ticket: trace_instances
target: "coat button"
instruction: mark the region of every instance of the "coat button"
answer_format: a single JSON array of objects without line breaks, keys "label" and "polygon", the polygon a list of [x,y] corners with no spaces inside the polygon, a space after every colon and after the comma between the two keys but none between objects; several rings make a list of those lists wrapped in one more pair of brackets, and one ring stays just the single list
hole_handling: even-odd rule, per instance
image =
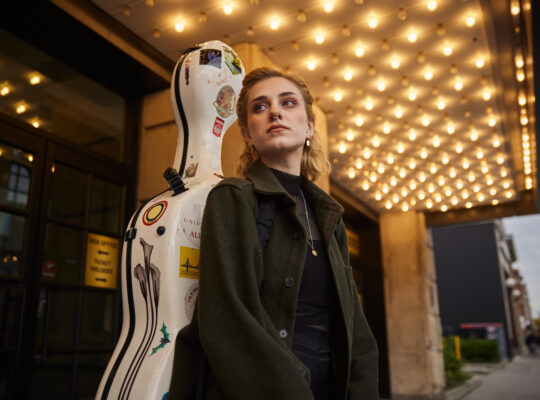
[{"label": "coat button", "polygon": [[281,329],[279,332],[279,336],[283,339],[287,338],[288,334],[287,330],[285,329]]},{"label": "coat button", "polygon": [[285,286],[289,288],[293,286],[294,282],[294,278],[290,277],[287,277],[285,280]]},{"label": "coat button", "polygon": [[301,233],[297,231],[295,232],[294,232],[293,236],[294,240],[298,240],[296,241],[300,240],[301,236]]},{"label": "coat button", "polygon": [[305,365],[301,365],[299,368],[300,374],[301,372],[302,376],[305,376],[306,375],[308,371],[307,372],[307,367]]}]

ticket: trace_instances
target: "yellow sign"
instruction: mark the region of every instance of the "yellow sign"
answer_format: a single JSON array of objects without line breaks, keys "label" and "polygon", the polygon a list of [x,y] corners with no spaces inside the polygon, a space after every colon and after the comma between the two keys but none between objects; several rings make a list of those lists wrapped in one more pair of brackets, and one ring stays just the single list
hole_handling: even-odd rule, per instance
[{"label": "yellow sign", "polygon": [[118,256],[120,240],[119,239],[97,234],[89,233],[87,238],[87,242],[85,284],[88,286],[115,289],[117,284]]},{"label": "yellow sign", "polygon": [[183,278],[199,279],[199,266],[200,250],[198,249],[188,247],[180,246],[180,257],[179,276]]}]

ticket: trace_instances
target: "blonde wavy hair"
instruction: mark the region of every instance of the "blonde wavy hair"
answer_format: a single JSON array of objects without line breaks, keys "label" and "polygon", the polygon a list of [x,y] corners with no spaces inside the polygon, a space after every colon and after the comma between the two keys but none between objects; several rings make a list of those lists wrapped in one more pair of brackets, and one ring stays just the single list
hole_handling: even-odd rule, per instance
[{"label": "blonde wavy hair", "polygon": [[[262,67],[249,72],[243,79],[243,85],[238,100],[236,110],[240,127],[247,130],[248,110],[248,95],[251,88],[258,82],[262,80],[274,77],[281,77],[287,79],[297,87],[303,98],[305,110],[309,121],[315,124],[315,115],[313,109],[314,98],[311,93],[306,83],[300,76],[286,73],[276,68]],[[314,130],[311,140],[311,144],[309,147],[304,145],[301,163],[301,175],[312,181],[317,179],[320,176],[329,173],[330,169],[330,164],[323,151],[321,141],[318,133]],[[260,155],[254,147],[244,142],[245,146],[240,157],[237,166],[237,173],[244,177],[249,169],[257,159],[260,159]]]}]

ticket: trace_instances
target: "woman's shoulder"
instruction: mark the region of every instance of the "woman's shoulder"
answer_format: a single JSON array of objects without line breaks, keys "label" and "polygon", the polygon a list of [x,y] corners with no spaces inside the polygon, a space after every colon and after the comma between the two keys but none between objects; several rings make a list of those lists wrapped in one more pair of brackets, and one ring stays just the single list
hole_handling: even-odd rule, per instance
[{"label": "woman's shoulder", "polygon": [[224,179],[213,187],[209,195],[209,199],[212,198],[219,203],[225,201],[231,201],[235,200],[235,203],[246,201],[251,206],[253,206],[256,198],[252,182],[246,179],[235,177],[230,177]]}]

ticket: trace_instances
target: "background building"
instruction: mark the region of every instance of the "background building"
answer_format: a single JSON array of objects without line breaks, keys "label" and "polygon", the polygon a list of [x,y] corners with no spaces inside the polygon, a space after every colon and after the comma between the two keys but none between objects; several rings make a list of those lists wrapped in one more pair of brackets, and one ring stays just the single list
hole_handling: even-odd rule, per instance
[{"label": "background building", "polygon": [[460,335],[466,337],[472,333],[480,337],[485,337],[491,332],[494,336],[500,334],[503,341],[499,347],[501,358],[511,357],[519,350],[517,336],[521,337],[519,325],[514,319],[514,308],[513,289],[508,287],[507,282],[513,276],[512,263],[516,261],[511,237],[506,236],[502,222],[498,221],[454,226],[432,228],[438,286],[441,321],[444,335]]}]

